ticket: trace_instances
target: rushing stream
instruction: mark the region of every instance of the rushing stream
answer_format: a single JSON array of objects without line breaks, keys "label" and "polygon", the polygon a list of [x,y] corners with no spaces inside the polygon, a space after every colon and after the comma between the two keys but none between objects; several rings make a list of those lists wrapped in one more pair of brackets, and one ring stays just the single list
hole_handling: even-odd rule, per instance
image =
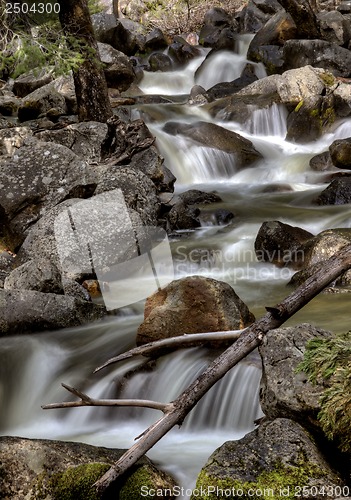
[{"label": "rushing stream", "polygon": [[[325,187],[319,174],[309,169],[309,160],[316,154],[326,150],[333,140],[351,136],[351,120],[337,123],[333,132],[310,144],[296,145],[285,141],[287,110],[282,106],[275,105],[267,110],[256,110],[244,127],[232,122],[216,122],[250,139],[264,158],[258,166],[237,172],[231,156],[213,149],[200,146],[183,137],[170,135],[163,131],[165,122],[177,120],[190,123],[199,120],[213,121],[202,109],[185,104],[143,105],[140,112],[157,139],[156,143],[168,166],[177,178],[176,191],[181,192],[193,187],[207,191],[216,191],[223,199],[223,207],[235,214],[234,223],[227,227],[215,225],[210,215],[203,220],[203,226],[187,237],[172,242],[172,252],[176,277],[199,274],[227,281],[257,317],[264,313],[266,305],[273,305],[290,293],[286,285],[292,275],[291,271],[256,261],[253,245],[259,227],[265,220],[277,220],[306,229],[315,234],[325,229],[351,226],[350,206],[314,206],[310,201]],[[0,339],[1,362],[0,367],[0,431],[2,435],[83,441],[91,444],[121,448],[130,447],[137,436],[160,415],[154,410],[89,408],[43,411],[40,405],[68,398],[60,382],[74,386],[96,397],[133,397],[166,401],[174,399],[207,365],[212,355],[200,348],[183,350],[161,358],[153,371],[139,373],[120,382],[124,375],[140,364],[141,360],[126,361],[93,375],[92,370],[112,356],[133,346],[137,327],[142,321],[143,301],[125,309],[123,315],[110,318],[104,322],[70,330]],[[239,438],[254,428],[254,420],[261,415],[258,399],[260,372],[255,356],[229,372],[223,380],[212,389],[187,418],[183,426],[172,431],[147,454],[187,488],[194,486],[196,476],[212,451],[225,441]],[[144,93],[174,96],[188,94],[195,83],[207,88],[221,81],[229,81],[239,76],[245,64],[243,55],[224,52],[216,55],[195,81],[194,74],[202,59],[194,60],[185,70],[169,73],[149,73],[140,84]],[[348,295],[321,295],[288,322],[294,324],[307,321],[334,331],[349,329],[349,299]],[[247,46],[247,38],[243,38],[240,48],[242,54]],[[257,76],[263,76],[263,69],[257,65]]]}]

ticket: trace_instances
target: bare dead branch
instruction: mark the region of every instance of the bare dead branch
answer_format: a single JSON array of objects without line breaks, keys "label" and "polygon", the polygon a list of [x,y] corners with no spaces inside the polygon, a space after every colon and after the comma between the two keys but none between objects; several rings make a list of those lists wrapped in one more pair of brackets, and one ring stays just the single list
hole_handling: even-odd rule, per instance
[{"label": "bare dead branch", "polygon": [[58,403],[54,403],[42,406],[42,409],[52,409],[65,408],[89,406],[115,406],[142,407],[159,410],[166,414],[168,412],[172,410],[173,406],[171,403],[166,404],[164,403],[148,400],[130,399],[122,399],[118,400],[110,399],[94,399],[74,388],[62,383],[61,385],[67,390],[73,394],[81,398],[79,401],[64,402]]},{"label": "bare dead branch", "polygon": [[141,434],[140,440],[127,451],[94,485],[98,493],[102,494],[111,483],[124,473],[140,458],[148,451],[171,429],[176,425],[181,425],[187,415],[208,390],[242,359],[259,346],[267,332],[280,326],[303,307],[341,274],[351,268],[351,245],[347,245],[340,250],[338,254],[325,261],[324,267],[311,276],[299,287],[280,303],[273,307],[267,307],[267,312],[263,317],[241,332],[236,341],[210,364],[206,370],[177,398],[168,404],[139,400],[96,400],[76,389],[63,385],[70,392],[81,398],[79,402],[63,403],[56,403],[44,406],[43,409],[60,408],[71,406],[103,405],[114,406],[145,406],[163,411],[164,415]]},{"label": "bare dead branch", "polygon": [[132,349],[108,360],[103,364],[96,368],[93,373],[95,373],[108,366],[114,363],[140,355],[147,357],[151,355],[154,358],[163,354],[165,350],[186,347],[192,347],[202,345],[207,342],[212,342],[228,340],[237,340],[243,330],[233,330],[231,331],[225,331],[189,334],[185,334],[175,337],[154,341]]},{"label": "bare dead branch", "polygon": [[258,346],[267,332],[280,326],[288,319],[305,305],[341,274],[351,267],[351,245],[347,245],[339,251],[338,255],[333,256],[325,262],[325,266],[309,278],[276,307],[270,309],[265,315],[243,331],[238,340],[213,361],[208,367],[177,399],[172,402],[173,409],[157,421],[143,433],[142,438],[127,451],[95,484],[97,492],[101,494],[109,485],[125,472],[140,458],[148,451],[171,429],[177,424],[181,424],[186,416],[207,391],[233,367],[244,358]]}]

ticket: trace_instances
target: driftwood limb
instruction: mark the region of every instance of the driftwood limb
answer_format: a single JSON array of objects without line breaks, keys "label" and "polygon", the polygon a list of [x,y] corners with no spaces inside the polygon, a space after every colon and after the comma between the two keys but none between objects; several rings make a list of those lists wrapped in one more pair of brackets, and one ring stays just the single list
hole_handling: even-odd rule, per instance
[{"label": "driftwood limb", "polygon": [[129,399],[121,399],[117,400],[111,399],[94,399],[82,392],[63,383],[61,385],[67,390],[73,394],[81,398],[80,401],[54,403],[42,406],[42,409],[52,409],[65,408],[89,406],[115,406],[142,407],[159,410],[165,413],[169,412],[173,407],[171,403],[167,404],[149,400]]},{"label": "driftwood limb", "polygon": [[127,451],[95,484],[97,492],[101,493],[114,481],[125,472],[140,458],[148,451],[171,429],[176,425],[182,423],[185,417],[210,388],[219,380],[233,367],[257,347],[258,347],[267,332],[280,326],[289,318],[298,311],[340,275],[351,267],[351,245],[347,245],[339,251],[338,255],[333,256],[325,262],[325,266],[313,275],[279,304],[269,311],[260,319],[244,330],[234,344],[233,344],[211,363],[205,371],[175,400],[170,405],[170,411],[152,425],[143,433],[142,438]]},{"label": "driftwood limb", "polygon": [[193,347],[197,345],[203,345],[207,342],[213,342],[227,340],[234,340],[238,339],[242,331],[243,330],[233,330],[231,331],[209,332],[205,333],[185,334],[175,337],[154,341],[132,349],[108,360],[103,364],[96,368],[93,373],[95,373],[112,364],[139,355],[149,357],[151,354],[153,358],[163,354],[165,350],[186,347]]}]

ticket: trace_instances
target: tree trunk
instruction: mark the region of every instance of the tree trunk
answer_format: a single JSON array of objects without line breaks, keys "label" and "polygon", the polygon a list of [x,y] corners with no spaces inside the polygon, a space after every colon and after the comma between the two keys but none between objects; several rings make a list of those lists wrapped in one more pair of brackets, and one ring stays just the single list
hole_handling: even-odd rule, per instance
[{"label": "tree trunk", "polygon": [[320,33],[316,17],[317,9],[317,5],[316,0],[279,0],[279,2],[282,6],[292,17],[297,27],[297,37],[303,39],[316,39],[320,38]]},{"label": "tree trunk", "polygon": [[120,18],[119,17],[119,0],[112,0],[112,11],[116,19]]},{"label": "tree trunk", "polygon": [[99,55],[98,48],[86,0],[58,0],[60,7],[59,19],[64,32],[67,38],[67,43],[70,44],[70,39],[75,41],[70,45],[75,49],[78,44],[85,61],[73,72],[78,111],[78,117],[80,121],[90,121],[106,122],[113,114],[109,99],[106,81]]}]

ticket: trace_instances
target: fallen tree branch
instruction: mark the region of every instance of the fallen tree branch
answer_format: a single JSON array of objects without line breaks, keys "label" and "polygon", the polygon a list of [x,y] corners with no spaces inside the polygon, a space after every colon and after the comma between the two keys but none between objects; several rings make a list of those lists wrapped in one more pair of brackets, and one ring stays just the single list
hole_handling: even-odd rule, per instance
[{"label": "fallen tree branch", "polygon": [[171,403],[172,409],[152,425],[142,434],[142,438],[127,451],[95,484],[97,492],[102,493],[114,481],[125,472],[140,458],[148,451],[171,429],[177,424],[181,424],[186,416],[207,391],[233,367],[257,347],[262,341],[264,336],[267,332],[280,326],[324,289],[330,283],[351,267],[351,245],[347,245],[339,251],[338,255],[333,256],[325,262],[325,267],[310,277],[284,300],[273,308],[268,308],[268,313],[244,330],[238,340],[233,344],[211,363],[208,367],[180,396]]},{"label": "fallen tree branch", "polygon": [[170,403],[167,404],[149,400],[129,399],[122,399],[118,400],[110,399],[94,399],[74,388],[62,383],[61,385],[67,390],[73,394],[81,398],[80,401],[63,402],[59,403],[54,403],[42,406],[42,409],[52,409],[65,408],[89,406],[115,406],[142,407],[159,410],[165,413],[169,412],[172,407]]},{"label": "fallen tree branch", "polygon": [[194,347],[198,345],[202,345],[207,342],[211,341],[212,342],[228,340],[234,340],[238,339],[242,331],[243,330],[230,330],[232,331],[209,332],[205,333],[187,334],[151,342],[132,349],[108,360],[103,364],[96,368],[93,373],[95,373],[112,364],[135,356],[142,355],[148,357],[152,354],[152,357],[157,357],[161,355],[170,348]]},{"label": "fallen tree branch", "polygon": [[[98,493],[102,494],[110,484],[123,474],[140,458],[148,451],[170,430],[176,425],[181,425],[186,416],[215,383],[221,379],[225,374],[252,351],[259,346],[267,332],[280,326],[303,307],[341,274],[351,268],[351,245],[347,245],[340,250],[338,254],[325,261],[324,267],[311,276],[299,287],[280,303],[273,307],[266,307],[267,312],[263,317],[241,332],[236,341],[210,364],[207,368],[178,398],[167,404],[151,402],[152,408],[161,409],[165,414],[141,434],[140,440],[129,449],[94,485]],[[82,399],[70,405],[79,406],[85,406],[112,400],[94,400],[76,389],[63,385],[68,390]],[[115,406],[126,401],[131,405],[139,400],[113,400]],[[63,407],[56,403],[44,406],[45,409]],[[142,406],[146,406],[144,400]],[[67,403],[58,403],[62,405]]]}]

